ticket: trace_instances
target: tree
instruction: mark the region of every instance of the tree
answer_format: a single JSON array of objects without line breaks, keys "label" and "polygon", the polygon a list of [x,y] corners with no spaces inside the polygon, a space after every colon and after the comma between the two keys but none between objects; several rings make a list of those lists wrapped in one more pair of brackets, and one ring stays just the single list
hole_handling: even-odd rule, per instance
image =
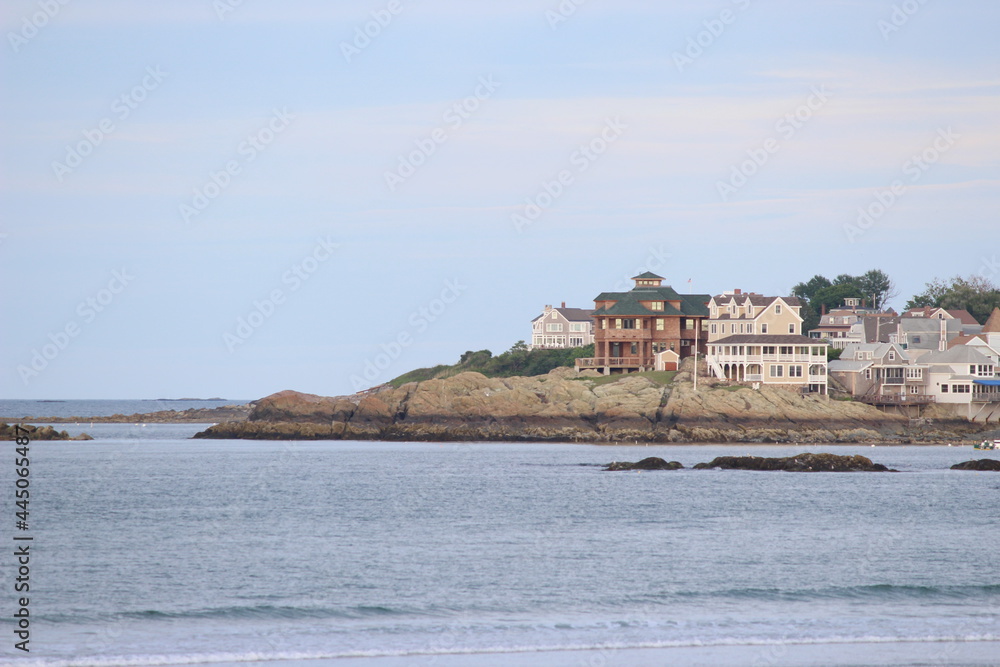
[{"label": "tree", "polygon": [[803,318],[802,331],[805,333],[817,327],[819,323],[819,314],[811,305],[812,300],[819,290],[830,287],[831,283],[828,279],[821,275],[816,275],[807,282],[797,284],[792,288],[791,295],[800,299],[802,306],[800,314]]},{"label": "tree", "polygon": [[845,299],[852,298],[863,298],[864,295],[857,283],[853,282],[841,282],[819,290],[810,302],[810,306],[817,312],[822,312],[824,306],[827,311],[838,308],[843,306]]},{"label": "tree", "polygon": [[957,309],[965,309],[982,325],[996,307],[1000,307],[1000,286],[981,276],[973,275],[968,278],[957,276],[946,282],[936,278],[927,284],[924,292],[915,296],[906,304],[905,308],[938,307],[948,310]]},{"label": "tree", "polygon": [[856,278],[856,283],[865,298],[872,298],[872,308],[880,312],[884,310],[890,300],[895,299],[899,294],[898,290],[893,282],[886,273],[878,269],[873,269]]}]

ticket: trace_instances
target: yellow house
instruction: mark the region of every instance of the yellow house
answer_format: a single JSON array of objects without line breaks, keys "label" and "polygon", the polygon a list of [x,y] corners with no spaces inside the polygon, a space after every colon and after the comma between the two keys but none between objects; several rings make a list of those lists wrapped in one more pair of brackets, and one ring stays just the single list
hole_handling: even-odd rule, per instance
[{"label": "yellow house", "polygon": [[827,394],[827,353],[828,343],[802,336],[801,302],[796,297],[767,297],[756,293],[734,290],[712,297],[709,303],[708,338],[706,360],[710,373],[721,379],[776,385],[787,385],[805,392]]}]

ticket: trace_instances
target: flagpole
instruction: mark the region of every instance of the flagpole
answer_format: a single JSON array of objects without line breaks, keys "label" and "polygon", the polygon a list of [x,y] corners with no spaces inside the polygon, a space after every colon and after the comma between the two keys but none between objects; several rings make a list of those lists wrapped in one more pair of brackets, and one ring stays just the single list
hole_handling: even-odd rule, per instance
[{"label": "flagpole", "polygon": [[[699,320],[696,325],[695,330],[695,345],[694,358],[693,381],[693,391],[697,393],[698,361],[698,343],[700,335],[701,321]],[[693,279],[689,279],[688,283],[689,285],[689,291],[693,286]]]}]

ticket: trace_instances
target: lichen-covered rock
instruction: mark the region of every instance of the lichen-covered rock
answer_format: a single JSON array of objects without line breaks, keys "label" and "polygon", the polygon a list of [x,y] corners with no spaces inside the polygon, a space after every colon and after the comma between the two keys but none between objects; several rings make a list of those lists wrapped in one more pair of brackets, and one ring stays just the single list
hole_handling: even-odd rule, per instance
[{"label": "lichen-covered rock", "polygon": [[860,442],[916,439],[905,417],[884,413],[866,404],[798,394],[784,389],[715,386],[707,381],[696,393],[681,372],[665,387],[642,375],[625,375],[613,382],[576,375],[572,369],[561,368],[537,377],[488,378],[475,372],[384,388],[365,394],[331,398],[285,391],[258,400],[243,426],[225,422],[203,431],[198,438],[297,438],[296,424],[315,424],[323,426],[301,430],[303,437],[342,439],[594,442],[618,443],[723,442],[798,443]]},{"label": "lichen-covered rock", "polygon": [[714,468],[765,471],[822,472],[853,472],[857,471],[884,472],[891,471],[885,465],[874,463],[866,457],[858,455],[848,456],[823,453],[819,454],[804,453],[790,457],[723,456],[715,458],[711,462],[695,464],[694,469],[710,469]]},{"label": "lichen-covered rock", "polygon": [[610,471],[647,470],[674,470],[683,468],[682,464],[676,461],[667,461],[658,457],[649,457],[636,462],[613,462],[607,465],[603,470]]},{"label": "lichen-covered rock", "polygon": [[1000,471],[1000,460],[994,459],[980,459],[978,460],[972,460],[953,465],[950,469],[957,470],[988,471]]}]

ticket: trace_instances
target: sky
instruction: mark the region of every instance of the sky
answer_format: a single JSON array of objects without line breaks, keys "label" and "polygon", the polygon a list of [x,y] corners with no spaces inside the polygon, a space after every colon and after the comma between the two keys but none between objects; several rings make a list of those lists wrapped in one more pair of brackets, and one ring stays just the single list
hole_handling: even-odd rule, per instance
[{"label": "sky", "polygon": [[811,277],[883,269],[898,285],[897,309],[934,278],[976,274],[1000,280],[1000,40],[1000,5],[993,0],[503,0],[291,0],[279,3],[262,0],[5,0],[0,15],[0,399],[215,397],[253,399],[286,389],[333,396],[381,383],[416,367],[455,362],[466,349],[501,352],[530,335],[530,321],[548,304],[590,308],[597,293],[630,288],[630,276],[650,269],[680,292],[715,294],[736,288],[780,296]]}]

